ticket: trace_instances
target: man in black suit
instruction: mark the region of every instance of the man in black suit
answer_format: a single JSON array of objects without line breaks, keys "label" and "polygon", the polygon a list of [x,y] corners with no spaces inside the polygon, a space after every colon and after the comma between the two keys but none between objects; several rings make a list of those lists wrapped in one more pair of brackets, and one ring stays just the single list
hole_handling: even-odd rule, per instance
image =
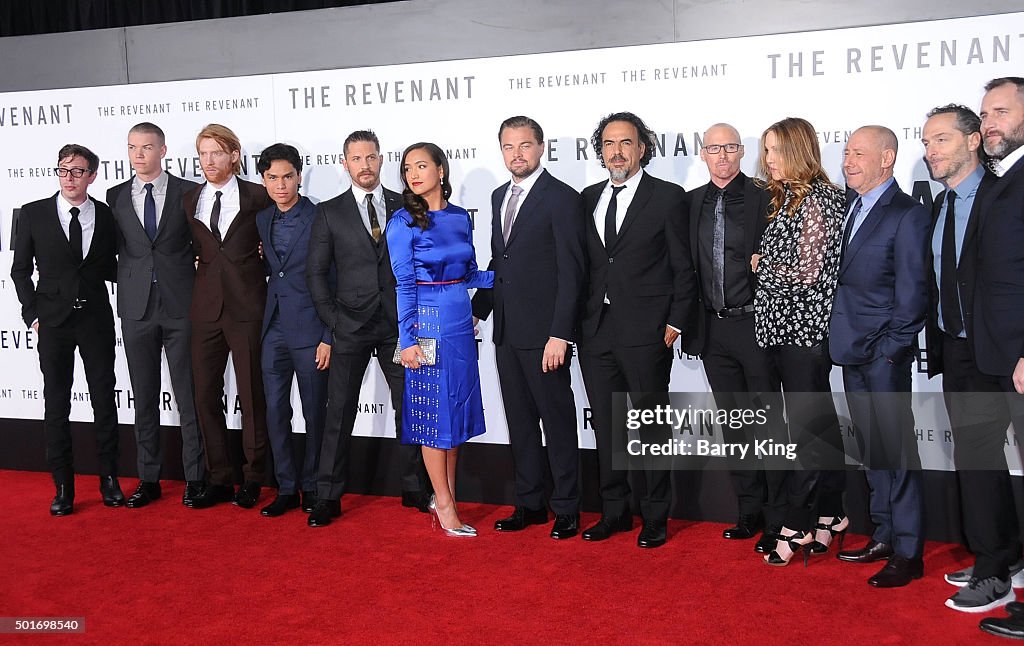
[{"label": "man in black suit", "polygon": [[[700,155],[710,172],[710,182],[689,194],[689,242],[698,284],[698,295],[703,308],[698,308],[694,323],[682,336],[682,347],[688,354],[701,356],[706,376],[719,406],[724,408],[761,409],[765,406],[743,397],[747,393],[771,394],[780,392],[780,380],[770,356],[757,344],[754,333],[753,296],[756,282],[748,259],[759,249],[760,239],[768,221],[769,195],[739,170],[745,149],[738,131],[730,124],[718,123],[705,131]],[[785,511],[785,471],[777,469],[761,470],[757,460],[752,459],[730,472],[738,503],[738,522],[722,532],[725,539],[749,539],[756,534],[759,524],[764,521],[765,531],[755,546],[756,552],[767,553],[774,549]],[[753,428],[734,430],[724,424],[725,441],[750,444],[756,438]],[[778,405],[767,410],[782,410]]]},{"label": "man in black suit", "polygon": [[[373,352],[387,381],[396,418],[396,432],[400,436],[404,368],[392,362],[398,338],[398,326],[395,281],[383,232],[389,217],[402,206],[402,195],[384,188],[379,181],[382,161],[377,136],[370,130],[352,132],[345,140],[343,165],[353,181],[350,190],[320,204],[312,227],[306,277],[317,312],[332,334],[327,417],[322,439],[317,486],[317,503],[306,521],[310,527],[325,526],[341,514],[340,500],[347,481],[350,439],[355,420],[362,379]],[[402,504],[426,512],[430,493],[419,445],[401,445],[399,451],[402,468]]]},{"label": "man in black suit", "polygon": [[[519,531],[532,524],[546,524],[545,483],[546,462],[550,466],[553,483],[550,504],[556,518],[550,537],[558,539],[573,537],[579,532],[578,441],[575,401],[571,387],[569,342],[574,340],[585,271],[585,232],[581,199],[577,192],[548,173],[539,163],[545,147],[541,126],[529,117],[519,116],[506,119],[498,130],[503,159],[513,178],[492,192],[492,260],[488,269],[496,272],[494,290],[479,290],[473,300],[474,316],[487,319],[493,309],[496,360],[515,471],[515,508],[513,514],[494,523],[497,531]],[[547,445],[546,460],[541,433],[541,420]]]},{"label": "man in black suit", "polygon": [[[614,410],[613,393],[654,393],[657,405],[666,404],[673,356],[672,345],[691,320],[696,297],[696,281],[687,242],[685,192],[679,186],[653,177],[642,170],[654,154],[653,134],[636,114],[622,111],[603,118],[591,139],[598,158],[611,178],[583,190],[584,211],[587,222],[588,283],[579,344],[581,368],[591,408],[597,444],[602,505],[601,520],[583,533],[584,540],[599,541],[631,528],[629,471],[614,463],[626,457],[625,410]],[[638,473],[643,528],[638,537],[638,546],[652,548],[665,544],[670,501],[670,473],[665,464],[645,461]],[[641,441],[668,439],[667,428],[645,427],[641,431]]]},{"label": "man in black suit", "polygon": [[[106,506],[119,507],[126,502],[117,480],[118,462],[117,414],[114,398],[114,322],[105,281],[116,281],[115,223],[108,206],[88,196],[88,188],[96,178],[99,159],[92,151],[74,143],[60,149],[56,169],[61,191],[48,198],[24,205],[20,211],[11,274],[26,324],[38,334],[39,361],[44,383],[44,425],[47,460],[57,490],[49,511],[54,517],[72,514],[75,494],[72,443],[69,421],[76,346],[83,361],[94,417],[102,501]],[[32,274],[38,267],[39,281],[33,284]]]},{"label": "man in black suit", "polygon": [[[265,267],[261,256],[256,214],[272,203],[264,186],[240,179],[241,142],[228,127],[210,123],[197,134],[196,145],[206,182],[184,193],[183,204],[198,260],[190,311],[192,326],[191,343],[196,409],[204,444],[209,482],[204,491],[192,499],[191,507],[197,509],[228,501],[245,509],[256,506],[264,479],[268,444],[265,397],[260,366],[262,321],[267,291]],[[235,469],[228,447],[228,435],[223,405],[225,368],[230,353],[242,412],[242,440],[245,463],[243,467],[244,484],[234,491]]]},{"label": "man in black suit", "polygon": [[179,413],[183,464],[186,486],[183,501],[186,505],[201,491],[204,478],[203,447],[193,401],[189,311],[195,271],[190,229],[182,205],[182,195],[197,184],[168,174],[161,166],[167,151],[164,132],[155,124],[143,121],[128,132],[128,156],[136,176],[108,190],[107,199],[117,224],[118,260],[118,281],[117,306],[134,397],[135,425],[139,481],[137,488],[125,503],[128,508],[140,508],[161,497],[160,478],[163,456],[160,428],[162,377],[162,353],[166,352],[168,366]]},{"label": "man in black suit", "polygon": [[[1005,393],[1019,448],[1024,430],[1024,164],[1021,160],[1024,155],[1024,77],[995,78],[986,85],[980,113],[984,149],[990,159],[990,166],[997,178],[981,198],[979,207],[977,272],[975,280],[973,338],[977,367],[983,373],[996,377]],[[1007,637],[1024,638],[1024,605],[1013,601],[1007,606],[1012,616],[1004,619],[989,618],[981,621],[982,630]]]}]

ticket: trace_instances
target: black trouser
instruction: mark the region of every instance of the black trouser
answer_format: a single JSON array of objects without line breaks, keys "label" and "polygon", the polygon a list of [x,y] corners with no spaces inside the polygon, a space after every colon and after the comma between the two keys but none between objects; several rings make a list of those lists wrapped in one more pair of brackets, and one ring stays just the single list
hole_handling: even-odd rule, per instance
[{"label": "black trouser", "polygon": [[100,477],[116,476],[118,472],[118,435],[115,399],[114,346],[115,341],[113,315],[109,303],[97,302],[97,304],[88,303],[84,309],[75,309],[64,322],[56,326],[39,325],[37,346],[44,385],[44,424],[47,463],[57,484],[73,484],[73,466],[72,439],[69,422],[74,372],[76,346],[83,362],[93,414],[94,427],[97,437],[97,456]]}]

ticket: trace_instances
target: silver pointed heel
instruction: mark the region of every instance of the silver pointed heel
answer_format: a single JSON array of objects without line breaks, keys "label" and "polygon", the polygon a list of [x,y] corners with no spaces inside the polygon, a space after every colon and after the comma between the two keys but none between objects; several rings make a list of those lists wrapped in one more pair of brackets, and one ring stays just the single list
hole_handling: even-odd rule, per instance
[{"label": "silver pointed heel", "polygon": [[437,508],[435,495],[432,494],[428,507],[433,512],[432,517],[436,522],[445,532],[448,536],[457,537],[476,537],[477,533],[476,529],[468,525],[464,524],[460,527],[450,529],[445,527],[441,521]]}]

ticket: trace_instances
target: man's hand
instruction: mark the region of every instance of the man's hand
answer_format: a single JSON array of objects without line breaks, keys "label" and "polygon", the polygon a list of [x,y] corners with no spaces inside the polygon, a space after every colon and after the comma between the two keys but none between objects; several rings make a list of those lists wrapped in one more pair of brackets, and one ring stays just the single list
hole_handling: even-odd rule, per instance
[{"label": "man's hand", "polygon": [[753,272],[756,273],[758,268],[759,261],[762,256],[761,254],[752,254],[750,264]]},{"label": "man's hand", "polygon": [[1019,394],[1024,394],[1024,358],[1020,358],[1017,363],[1012,376],[1013,383],[1016,390]]},{"label": "man's hand", "polygon": [[37,320],[33,322],[31,327],[34,331],[38,333],[39,325],[39,324],[38,320]]},{"label": "man's hand", "polygon": [[258,246],[258,254],[260,259],[263,260],[264,258],[264,252],[263,248],[262,241],[259,241]]},{"label": "man's hand", "polygon": [[416,369],[420,368],[421,364],[425,359],[425,355],[419,345],[413,345],[401,351],[400,358],[404,367],[412,369]]},{"label": "man's hand", "polygon": [[328,370],[330,362],[331,345],[321,342],[316,349],[315,360],[318,370]]},{"label": "man's hand", "polygon": [[672,347],[677,338],[680,336],[680,333],[671,327],[667,325],[665,331],[665,336],[664,340],[667,347]]},{"label": "man's hand", "polygon": [[564,363],[568,345],[566,341],[551,337],[547,342],[544,349],[542,361],[542,372],[552,372],[561,367]]},{"label": "man's hand", "polygon": [[479,332],[478,325],[480,320],[478,317],[474,316],[472,318],[473,322],[474,334],[474,336],[479,336]]}]

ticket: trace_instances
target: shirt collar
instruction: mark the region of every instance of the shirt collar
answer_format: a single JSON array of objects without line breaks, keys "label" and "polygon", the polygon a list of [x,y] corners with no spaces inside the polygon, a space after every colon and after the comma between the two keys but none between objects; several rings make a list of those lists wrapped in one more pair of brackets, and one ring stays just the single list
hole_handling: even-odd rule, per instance
[{"label": "shirt collar", "polygon": [[895,177],[890,177],[890,178],[878,186],[870,190],[859,197],[861,204],[861,212],[865,213],[870,210],[880,197],[895,181]]},{"label": "shirt collar", "polygon": [[641,168],[637,173],[623,183],[616,185],[612,184],[611,178],[609,179],[604,190],[607,192],[611,192],[612,188],[626,187],[631,193],[636,189],[644,174],[644,170]]},{"label": "shirt collar", "polygon": [[955,187],[947,187],[951,190],[955,191],[958,198],[965,198],[976,192],[983,178],[986,171],[984,165],[979,164],[976,168]]},{"label": "shirt collar", "polygon": [[[162,170],[161,171],[157,178],[147,183],[152,183],[154,192],[159,193],[164,192],[169,180],[166,172]],[[133,192],[140,193],[144,191],[144,187],[147,182],[142,181],[136,174],[133,181]]]},{"label": "shirt collar", "polygon": [[379,202],[383,202],[383,191],[382,184],[378,183],[376,187],[371,191],[366,191],[359,186],[353,183],[351,187],[353,196],[358,204],[364,204],[366,199],[366,195],[370,194],[374,196],[374,201]]},{"label": "shirt collar", "polygon": [[1001,160],[996,161],[992,163],[992,167],[993,171],[997,176],[1001,177],[1013,167],[1024,155],[1024,145],[1022,145]]},{"label": "shirt collar", "polygon": [[[69,214],[70,209],[75,206],[68,202],[61,192],[57,192],[57,202],[58,208],[62,214]],[[76,207],[80,209],[80,215],[85,213],[87,210],[92,208],[92,200],[87,196],[85,201]]]},{"label": "shirt collar", "polygon": [[212,193],[221,190],[222,196],[239,191],[238,190],[237,175],[232,175],[228,182],[222,187],[218,188],[207,182],[206,189]]},{"label": "shirt collar", "polygon": [[521,189],[523,193],[528,193],[536,182],[545,169],[539,163],[538,166],[530,175],[516,183],[516,179],[513,175],[510,180],[510,185],[509,190],[511,191],[512,187],[517,186]]}]

